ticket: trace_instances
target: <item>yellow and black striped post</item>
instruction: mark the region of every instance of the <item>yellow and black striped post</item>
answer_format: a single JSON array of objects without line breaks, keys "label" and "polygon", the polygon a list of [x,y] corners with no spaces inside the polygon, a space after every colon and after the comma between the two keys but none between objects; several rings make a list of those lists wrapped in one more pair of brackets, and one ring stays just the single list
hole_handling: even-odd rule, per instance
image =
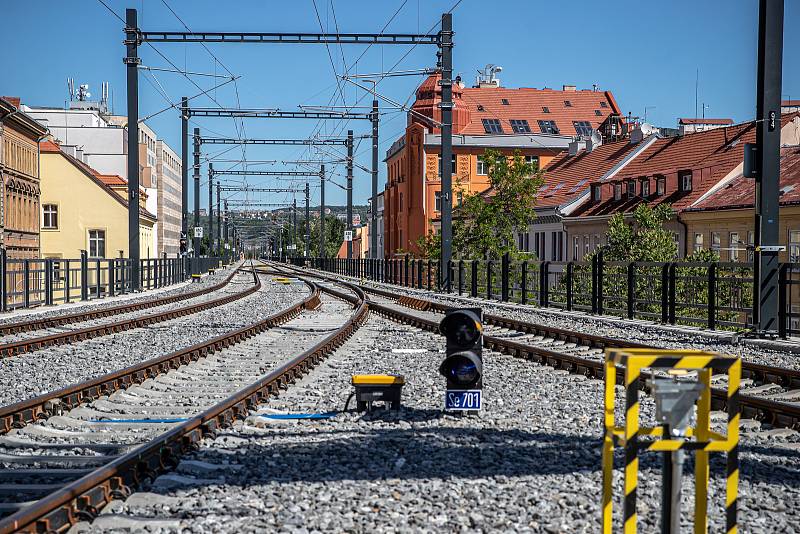
[{"label": "yellow and black striped post", "polygon": [[[705,534],[707,530],[707,506],[709,471],[709,452],[727,452],[726,515],[726,533],[733,534],[737,532],[738,456],[739,422],[739,388],[741,376],[741,362],[739,358],[696,350],[606,349],[605,365],[604,414],[602,505],[602,531],[610,534],[613,530],[613,458],[615,446],[623,446],[625,453],[623,528],[625,534],[637,532],[636,502],[638,479],[638,455],[640,450],[649,451],[672,452],[682,449],[696,452],[694,534]],[[686,429],[686,439],[674,439],[664,435],[663,427],[639,427],[639,391],[643,378],[651,378],[654,372],[649,370],[695,371],[703,388],[696,403],[697,410],[696,427]],[[712,371],[728,373],[727,403],[728,422],[725,436],[710,429],[711,391]],[[615,423],[615,390],[618,366],[624,370],[625,400],[625,418],[623,427]]]}]

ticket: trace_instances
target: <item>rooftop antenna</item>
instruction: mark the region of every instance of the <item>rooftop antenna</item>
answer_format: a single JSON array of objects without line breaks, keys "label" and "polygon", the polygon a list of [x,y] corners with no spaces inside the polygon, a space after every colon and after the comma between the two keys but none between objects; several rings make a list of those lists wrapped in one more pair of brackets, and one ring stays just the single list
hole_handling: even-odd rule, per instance
[{"label": "rooftop antenna", "polygon": [[70,101],[73,101],[75,97],[74,81],[75,80],[71,77],[67,79],[69,98]]},{"label": "rooftop antenna", "polygon": [[695,95],[695,112],[694,117],[697,118],[698,112],[698,101],[699,79],[699,68],[697,68],[696,73]]},{"label": "rooftop antenna", "polygon": [[706,109],[710,109],[710,105],[706,105],[704,102],[702,105],[702,117],[704,120],[705,116],[705,111]]}]

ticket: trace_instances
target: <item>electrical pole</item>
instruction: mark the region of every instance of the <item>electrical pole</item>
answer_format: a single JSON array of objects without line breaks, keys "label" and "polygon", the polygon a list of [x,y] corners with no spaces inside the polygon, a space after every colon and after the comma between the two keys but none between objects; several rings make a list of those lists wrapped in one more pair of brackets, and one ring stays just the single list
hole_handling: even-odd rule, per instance
[{"label": "electrical pole", "polygon": [[228,227],[230,215],[228,209],[228,203],[226,199],[224,202],[225,215],[224,222],[224,239],[226,245],[229,241],[229,234]]},{"label": "electrical pole", "polygon": [[375,96],[372,105],[372,171],[371,175],[372,183],[372,205],[370,227],[370,258],[377,258],[377,236],[378,232],[377,223],[378,183],[378,164],[379,160],[378,147],[378,128],[379,124],[378,101]]},{"label": "electrical pole", "polygon": [[319,243],[320,248],[319,257],[325,257],[325,181],[325,166],[321,164],[320,171],[321,188],[320,191],[320,238]]},{"label": "electrical pole", "polygon": [[208,236],[208,256],[211,257],[214,253],[214,242],[213,219],[213,168],[213,164],[209,161],[208,168],[209,181],[208,188],[208,225],[209,229]]},{"label": "electrical pole", "polygon": [[292,239],[292,244],[295,248],[293,252],[293,257],[296,257],[297,253],[297,207],[296,198],[293,198],[292,217],[293,224]]},{"label": "electrical pole", "polygon": [[181,122],[182,130],[181,153],[182,171],[181,194],[181,253],[185,253],[188,247],[188,175],[189,169],[188,156],[188,97],[182,97],[181,102]]},{"label": "electrical pole", "polygon": [[137,14],[136,9],[126,9],[126,38],[125,42],[127,53],[125,60],[127,75],[127,98],[128,156],[127,162],[128,196],[128,240],[129,256],[131,260],[131,286],[133,290],[140,290],[140,266],[139,201],[139,172],[138,87],[138,67],[141,61],[138,55]]},{"label": "electrical pole", "polygon": [[779,188],[781,107],[784,0],[760,0],[759,9],[757,92],[756,133],[756,159],[757,163],[755,205],[755,233],[753,323],[758,335],[776,335],[778,331],[779,285]]},{"label": "electrical pole", "polygon": [[221,224],[220,199],[220,184],[218,180],[217,184],[216,195],[216,206],[217,228],[217,247],[216,249],[217,257],[222,257],[222,247]]},{"label": "electrical pole", "polygon": [[450,289],[450,274],[449,263],[452,257],[452,169],[451,165],[452,155],[452,40],[452,13],[446,13],[442,15],[441,35],[441,51],[442,55],[441,74],[442,99],[440,105],[442,113],[441,138],[441,156],[442,160],[441,183],[441,252],[440,279],[444,288]]},{"label": "electrical pole", "polygon": [[200,205],[200,132],[199,128],[194,128],[194,154],[193,175],[194,183],[194,218],[193,239],[194,257],[200,257],[200,238],[195,235],[196,228],[200,227],[199,213]]},{"label": "electrical pole", "polygon": [[310,257],[310,205],[309,207],[310,199],[309,184],[310,183],[306,182],[305,187],[305,252],[305,257]]},{"label": "electrical pole", "polygon": [[347,196],[347,222],[346,227],[350,232],[351,240],[346,242],[347,258],[348,260],[353,258],[352,240],[353,226],[352,200],[353,192],[353,131],[348,129],[347,140],[347,160],[346,164],[347,172],[347,188],[346,192]]}]

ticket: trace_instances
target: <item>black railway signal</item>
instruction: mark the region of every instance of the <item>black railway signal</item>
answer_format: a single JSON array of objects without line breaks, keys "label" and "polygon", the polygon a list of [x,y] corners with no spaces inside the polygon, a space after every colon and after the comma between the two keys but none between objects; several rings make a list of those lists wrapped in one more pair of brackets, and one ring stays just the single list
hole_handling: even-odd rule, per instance
[{"label": "black railway signal", "polygon": [[447,387],[445,409],[452,410],[479,410],[481,406],[482,374],[482,311],[479,307],[449,310],[439,326],[440,332],[446,339],[446,356],[438,371],[447,379]]}]

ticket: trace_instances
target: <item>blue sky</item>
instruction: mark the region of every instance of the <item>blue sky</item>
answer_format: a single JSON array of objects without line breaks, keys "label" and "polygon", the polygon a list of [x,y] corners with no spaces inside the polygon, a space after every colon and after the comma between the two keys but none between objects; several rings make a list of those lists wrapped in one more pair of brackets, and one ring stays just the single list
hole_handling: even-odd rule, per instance
[{"label": "blue sky", "polygon": [[[560,87],[565,83],[588,89],[594,84],[613,92],[623,111],[642,116],[647,106],[648,123],[674,127],[677,117],[695,115],[695,77],[699,68],[699,101],[709,106],[705,116],[729,117],[738,122],[754,117],[758,0],[571,2],[462,0],[454,11],[454,70],[471,83],[477,69],[490,62],[503,66],[502,83],[510,87]],[[0,23],[0,94],[20,96],[29,105],[65,105],[68,76],[98,92],[101,81],[110,81],[116,113],[125,113],[125,77],[122,23],[97,0],[37,3],[8,0]],[[382,72],[399,62],[397,69],[420,69],[435,64],[435,47],[374,46],[354,65],[364,46],[208,44],[208,49],[241,80],[215,91],[216,101],[226,106],[240,106],[297,109],[298,104],[325,105],[341,95],[332,72]],[[315,0],[303,0],[293,2],[241,0],[222,4],[217,0],[165,0],[192,31],[321,31],[379,32],[397,11],[386,32],[427,32],[457,0]],[[199,90],[179,73],[140,74],[140,115],[147,116]],[[245,120],[247,137],[307,138],[315,128],[325,134],[341,131],[341,124],[301,120]],[[123,18],[125,8],[138,8],[140,28],[150,31],[184,29],[162,0],[105,0]],[[168,44],[155,46],[179,68],[202,73],[224,73],[223,67],[199,44]],[[800,99],[800,32],[785,31],[783,98]],[[249,147],[245,148],[248,161],[309,159],[308,151],[290,147]],[[169,110],[147,123],[176,150],[180,148],[179,113]],[[381,157],[405,127],[405,114],[387,108],[381,119]],[[406,103],[421,77],[388,78],[379,87],[380,93]],[[236,137],[236,128],[232,119],[196,119],[204,132]],[[357,169],[355,176],[355,201],[362,204],[370,194],[370,175]],[[171,68],[152,48],[141,48],[143,65]],[[216,168],[240,168],[240,148],[221,156]],[[785,23],[800,20],[800,0],[786,0]],[[366,93],[343,82],[340,90],[349,106]],[[325,196],[329,203],[344,203],[344,190],[329,185]],[[368,167],[371,159],[368,141],[356,148],[358,163]],[[246,179],[251,185],[292,186],[290,182],[254,177]],[[357,135],[369,133],[369,122],[357,121],[350,125]],[[215,85],[212,77],[191,77],[203,90]],[[259,196],[259,201],[284,202],[289,195]],[[206,97],[193,101],[195,106],[212,107],[216,104]],[[250,163],[250,169],[282,168],[286,166]],[[343,166],[335,167],[333,179],[342,182]],[[380,167],[380,183],[385,182],[385,167]],[[207,147],[215,155],[222,147]]]}]

